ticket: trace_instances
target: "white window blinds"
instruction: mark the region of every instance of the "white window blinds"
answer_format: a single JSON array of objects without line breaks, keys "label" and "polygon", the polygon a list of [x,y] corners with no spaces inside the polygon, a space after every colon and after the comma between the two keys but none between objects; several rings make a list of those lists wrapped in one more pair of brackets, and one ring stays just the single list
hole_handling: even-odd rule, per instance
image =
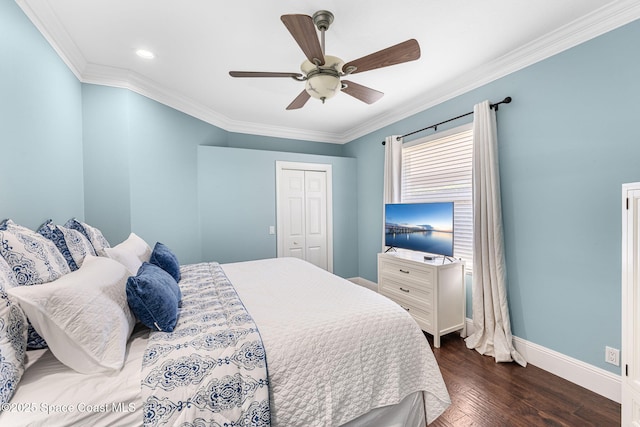
[{"label": "white window blinds", "polygon": [[468,272],[472,270],[473,226],[472,197],[472,125],[466,125],[403,145],[402,160],[402,172],[401,199],[403,203],[454,201],[454,256],[465,260]]}]

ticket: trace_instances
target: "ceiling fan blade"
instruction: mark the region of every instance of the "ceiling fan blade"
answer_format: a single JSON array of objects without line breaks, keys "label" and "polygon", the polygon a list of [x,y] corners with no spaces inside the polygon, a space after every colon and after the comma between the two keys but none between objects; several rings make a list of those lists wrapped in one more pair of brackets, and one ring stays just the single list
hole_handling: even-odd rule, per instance
[{"label": "ceiling fan blade", "polygon": [[414,38],[406,41],[363,57],[350,62],[343,66],[343,70],[348,71],[348,67],[357,67],[351,74],[354,74],[375,69],[389,66],[420,59],[420,48],[418,43]]},{"label": "ceiling fan blade", "polygon": [[310,96],[306,91],[307,90],[303,90],[287,107],[286,110],[290,110],[302,108],[306,103],[309,100]]},{"label": "ceiling fan blade", "polygon": [[300,73],[278,72],[264,72],[242,71],[230,71],[229,75],[233,77],[238,77],[243,78],[250,77],[248,78],[257,77],[291,77],[295,79],[304,77]]},{"label": "ceiling fan blade", "polygon": [[368,104],[371,104],[379,100],[384,94],[384,93],[350,81],[342,80],[343,87],[342,91],[353,97],[362,101]]},{"label": "ceiling fan blade", "polygon": [[317,35],[315,26],[311,17],[307,15],[295,14],[283,15],[280,17],[282,21],[296,41],[309,61],[315,64],[315,60],[319,61],[318,65],[324,65],[324,54]]}]

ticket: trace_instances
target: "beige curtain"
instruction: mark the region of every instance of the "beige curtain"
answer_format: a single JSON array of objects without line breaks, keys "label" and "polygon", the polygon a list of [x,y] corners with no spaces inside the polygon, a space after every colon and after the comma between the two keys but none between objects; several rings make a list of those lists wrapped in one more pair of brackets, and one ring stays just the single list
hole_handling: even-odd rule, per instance
[{"label": "beige curtain", "polygon": [[384,174],[384,194],[383,203],[400,203],[401,201],[402,152],[402,137],[398,141],[399,136],[393,135],[385,138],[385,151]]},{"label": "beige curtain", "polygon": [[385,137],[385,147],[384,170],[383,178],[384,180],[384,187],[382,211],[382,250],[385,251],[385,204],[390,203],[401,203],[401,188],[402,166],[402,137],[399,141],[396,135]]},{"label": "beige curtain", "polygon": [[497,142],[497,130],[495,112],[491,108],[488,100],[474,106],[473,143],[473,220],[474,229],[473,260],[473,317],[474,333],[465,339],[468,348],[475,349],[481,354],[493,356],[497,362],[507,362],[514,361],[526,367],[526,360],[514,349],[508,307],[502,219]]}]

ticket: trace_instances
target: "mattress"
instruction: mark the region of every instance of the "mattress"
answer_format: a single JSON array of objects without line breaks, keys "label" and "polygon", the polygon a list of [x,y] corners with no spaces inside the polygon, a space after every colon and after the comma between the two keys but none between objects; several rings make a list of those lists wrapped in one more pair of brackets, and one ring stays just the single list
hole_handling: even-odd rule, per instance
[{"label": "mattress", "polygon": [[[451,402],[435,359],[422,333],[407,313],[384,297],[297,259],[285,258],[225,264],[223,270],[258,326],[267,356],[272,426],[334,426],[357,427],[364,426],[423,427],[425,419],[430,422],[443,412]],[[115,375],[94,374],[90,375],[79,374],[64,366],[47,350],[28,352],[28,366],[9,407],[0,414],[0,425],[60,426],[69,425],[111,426],[115,425],[134,426],[142,424],[142,409],[140,368],[148,337],[148,330],[136,328],[128,344],[125,368]]]}]

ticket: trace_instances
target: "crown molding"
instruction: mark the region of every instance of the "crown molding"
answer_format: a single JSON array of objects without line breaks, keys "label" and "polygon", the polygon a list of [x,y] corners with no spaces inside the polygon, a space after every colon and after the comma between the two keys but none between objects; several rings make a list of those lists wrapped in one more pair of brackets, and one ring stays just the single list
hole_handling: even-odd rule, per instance
[{"label": "crown molding", "polygon": [[168,91],[161,85],[134,72],[124,69],[90,64],[85,67],[82,82],[86,83],[127,89],[201,120],[230,132],[256,135],[331,143],[343,143],[343,141],[336,138],[333,133],[312,132],[286,127],[268,126],[249,122],[235,121],[205,106],[175,92]]},{"label": "crown molding", "polygon": [[640,18],[640,3],[636,0],[616,0],[499,58],[417,97],[415,101],[375,117],[342,134],[312,131],[233,120],[194,100],[163,88],[159,84],[131,71],[88,63],[60,22],[48,3],[34,0],[15,0],[24,12],[71,70],[81,82],[102,85],[125,88],[230,132],[340,144],[349,142],[444,102],[585,42]]},{"label": "crown molding", "polygon": [[127,89],[201,120],[230,132],[242,133],[255,135],[333,143],[343,143],[343,141],[336,138],[333,133],[312,132],[286,127],[269,126],[251,122],[235,121],[195,101],[176,92],[169,91],[161,85],[136,73],[126,69],[88,64],[83,74],[82,82],[86,83]]},{"label": "crown molding", "polygon": [[83,71],[87,64],[86,60],[74,42],[61,24],[58,18],[51,8],[48,2],[36,2],[37,12],[28,0],[15,0],[19,6],[34,25],[53,48],[58,55],[80,81],[82,81]]},{"label": "crown molding", "polygon": [[640,18],[640,3],[636,0],[619,0],[611,3],[596,10],[509,53],[468,73],[464,74],[429,92],[416,97],[416,101],[408,104],[403,108],[395,109],[393,113],[381,115],[365,122],[339,138],[345,142],[349,142],[435,106],[475,89],[583,43],[636,20]]},{"label": "crown molding", "polygon": [[234,123],[225,116],[218,113],[202,104],[195,101],[176,92],[168,90],[162,85],[135,72],[125,69],[100,65],[90,64],[86,66],[81,82],[86,83],[127,89],[211,124],[226,129]]}]

